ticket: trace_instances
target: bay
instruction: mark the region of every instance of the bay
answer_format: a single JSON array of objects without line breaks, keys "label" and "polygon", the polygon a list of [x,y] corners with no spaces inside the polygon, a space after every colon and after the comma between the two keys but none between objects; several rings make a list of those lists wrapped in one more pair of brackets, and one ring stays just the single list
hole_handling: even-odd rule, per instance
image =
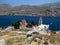
[{"label": "bay", "polygon": [[[0,16],[0,27],[3,27],[8,26],[15,22],[20,21],[23,19],[24,19],[28,22],[26,23],[31,23],[31,20],[33,20],[35,25],[38,25],[40,17],[41,16],[11,16],[7,15],[9,16]],[[44,24],[49,24],[49,29],[52,30],[60,30],[60,17],[56,17],[50,16],[52,17],[49,16],[45,17],[47,16],[42,16],[43,25]]]}]

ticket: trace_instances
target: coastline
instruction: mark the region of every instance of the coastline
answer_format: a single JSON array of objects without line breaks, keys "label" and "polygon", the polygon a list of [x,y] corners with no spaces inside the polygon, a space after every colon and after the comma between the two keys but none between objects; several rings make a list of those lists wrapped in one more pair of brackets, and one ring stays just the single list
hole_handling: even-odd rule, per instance
[{"label": "coastline", "polygon": [[48,16],[36,15],[0,15],[1,16],[32,16],[37,17],[35,16],[46,17],[56,17],[60,18],[60,16]]}]

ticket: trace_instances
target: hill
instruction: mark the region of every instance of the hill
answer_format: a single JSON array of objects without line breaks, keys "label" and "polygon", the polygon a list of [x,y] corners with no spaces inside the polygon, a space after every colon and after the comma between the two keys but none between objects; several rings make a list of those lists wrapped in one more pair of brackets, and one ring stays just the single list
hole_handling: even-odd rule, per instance
[{"label": "hill", "polygon": [[52,3],[41,5],[36,6],[35,4],[35,6],[31,5],[26,5],[14,6],[14,7],[10,5],[6,4],[0,4],[0,15],[30,15],[28,16],[33,15],[39,16],[37,15],[44,16],[60,16],[60,2],[56,2],[58,3]]},{"label": "hill", "polygon": [[0,15],[7,15],[10,9],[12,8],[11,5],[5,4],[0,4]]}]

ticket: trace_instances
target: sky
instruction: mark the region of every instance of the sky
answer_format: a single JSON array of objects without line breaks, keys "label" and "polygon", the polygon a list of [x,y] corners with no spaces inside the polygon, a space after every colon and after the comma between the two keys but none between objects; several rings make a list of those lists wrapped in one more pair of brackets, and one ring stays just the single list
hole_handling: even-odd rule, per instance
[{"label": "sky", "polygon": [[60,2],[60,0],[0,0],[0,4],[9,4],[13,6],[24,5],[40,5],[50,3]]}]

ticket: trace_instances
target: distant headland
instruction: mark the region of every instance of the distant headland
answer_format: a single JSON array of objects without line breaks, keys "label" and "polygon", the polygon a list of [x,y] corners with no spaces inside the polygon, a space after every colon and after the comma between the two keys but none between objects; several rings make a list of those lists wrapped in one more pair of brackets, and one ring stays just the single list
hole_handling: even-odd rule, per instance
[{"label": "distant headland", "polygon": [[31,16],[55,16],[59,17],[60,15],[60,2],[56,2],[58,3],[52,3],[41,5],[23,5],[17,6],[13,6],[6,4],[0,4],[0,15],[20,15],[18,16],[23,15],[28,16],[26,15]]}]

